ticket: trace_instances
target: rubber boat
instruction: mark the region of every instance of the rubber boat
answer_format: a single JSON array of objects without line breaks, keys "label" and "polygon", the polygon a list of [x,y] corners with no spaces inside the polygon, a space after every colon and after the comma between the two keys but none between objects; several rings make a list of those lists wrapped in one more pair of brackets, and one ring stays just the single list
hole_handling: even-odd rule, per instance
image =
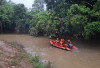
[{"label": "rubber boat", "polygon": [[54,47],[55,47],[69,51],[71,51],[73,49],[79,49],[77,47],[72,45],[70,47],[67,43],[66,45],[64,42],[62,46],[59,41],[59,43],[56,42],[56,40],[50,40],[50,45]]}]

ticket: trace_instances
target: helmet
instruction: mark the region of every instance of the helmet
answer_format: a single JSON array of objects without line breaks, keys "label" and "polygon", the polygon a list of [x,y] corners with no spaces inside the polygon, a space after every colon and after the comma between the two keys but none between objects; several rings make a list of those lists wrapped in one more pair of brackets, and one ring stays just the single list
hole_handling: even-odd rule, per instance
[{"label": "helmet", "polygon": [[70,40],[67,41],[70,42]]}]

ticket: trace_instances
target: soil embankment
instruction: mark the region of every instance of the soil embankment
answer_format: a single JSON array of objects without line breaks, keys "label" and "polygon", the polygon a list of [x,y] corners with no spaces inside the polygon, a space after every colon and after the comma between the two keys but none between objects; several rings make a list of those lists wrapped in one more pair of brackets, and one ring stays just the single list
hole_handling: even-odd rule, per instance
[{"label": "soil embankment", "polygon": [[26,56],[25,51],[20,47],[22,46],[16,45],[12,45],[6,42],[2,41],[0,41],[0,68],[33,68],[33,65],[28,62],[26,61],[28,61],[28,57]]}]

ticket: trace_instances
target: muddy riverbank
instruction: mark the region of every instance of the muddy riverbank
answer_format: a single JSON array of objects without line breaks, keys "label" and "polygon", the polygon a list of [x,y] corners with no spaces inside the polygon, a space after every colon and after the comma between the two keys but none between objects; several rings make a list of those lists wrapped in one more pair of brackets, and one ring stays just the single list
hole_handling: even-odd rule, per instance
[{"label": "muddy riverbank", "polygon": [[28,56],[29,55],[25,54],[26,53],[21,46],[17,45],[14,45],[10,43],[4,41],[0,41],[0,68],[33,68],[33,64],[32,64],[26,61],[28,61]]},{"label": "muddy riverbank", "polygon": [[50,46],[49,43],[50,39],[49,39],[45,37],[33,37],[28,35],[24,35],[10,34],[1,34],[0,36],[0,40],[4,40],[10,42],[18,42],[18,43],[23,45],[28,49],[32,51],[30,52],[38,53],[43,59],[48,60],[52,62],[54,68],[68,68],[66,67],[71,68],[99,68],[100,66],[99,67],[100,61],[100,43],[98,42],[82,42],[84,41],[74,40],[72,41],[74,45],[75,45],[80,49],[77,51],[67,51],[56,48]]}]

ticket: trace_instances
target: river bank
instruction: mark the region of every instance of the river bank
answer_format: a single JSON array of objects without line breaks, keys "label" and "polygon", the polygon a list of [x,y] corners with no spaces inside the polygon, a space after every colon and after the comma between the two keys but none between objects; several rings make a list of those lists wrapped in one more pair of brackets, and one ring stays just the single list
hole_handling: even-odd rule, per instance
[{"label": "river bank", "polygon": [[27,50],[28,49],[23,46],[23,45],[16,43],[18,42],[10,42],[4,41],[0,41],[0,68],[52,68],[51,65],[52,64],[48,61],[41,59],[40,58],[38,54],[36,53],[32,53],[31,51]]},{"label": "river bank", "polygon": [[0,68],[33,68],[33,65],[28,62],[27,63],[28,57],[25,53],[25,51],[21,48],[22,47],[18,45],[16,46],[11,44],[3,41],[0,41]]},{"label": "river bank", "polygon": [[33,53],[37,53],[41,56],[40,57],[46,60],[50,60],[48,61],[52,62],[54,68],[67,68],[65,67],[72,68],[99,68],[100,60],[100,45],[99,47],[100,43],[98,42],[99,43],[95,42],[87,42],[76,40],[72,40],[73,44],[79,48],[79,50],[75,52],[73,51],[67,51],[56,48],[49,46],[49,41],[51,40],[45,37],[36,37],[23,34],[20,35],[16,34],[1,34],[0,36],[0,40],[5,40],[9,42],[17,42],[21,44]]}]

